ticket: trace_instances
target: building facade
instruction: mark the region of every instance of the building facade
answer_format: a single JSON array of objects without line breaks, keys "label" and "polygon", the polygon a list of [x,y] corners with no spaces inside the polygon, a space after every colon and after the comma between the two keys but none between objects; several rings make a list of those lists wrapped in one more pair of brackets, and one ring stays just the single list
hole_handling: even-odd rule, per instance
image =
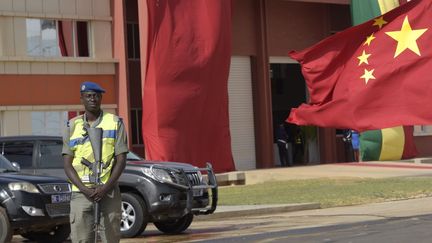
[{"label": "building facade", "polygon": [[[146,1],[136,0],[1,0],[0,7],[0,136],[34,134],[61,135],[63,125],[66,120],[82,111],[78,92],[79,84],[86,79],[100,83],[107,91],[103,98],[102,109],[119,114],[124,120],[129,136],[130,148],[143,156],[144,148],[141,133],[142,97],[142,82],[145,72],[146,45],[147,17]],[[275,167],[278,163],[273,128],[287,117],[290,109],[307,100],[306,87],[298,64],[288,57],[288,52],[305,48],[351,25],[349,0],[232,0],[232,59],[228,84],[230,125],[234,161],[238,170]],[[302,155],[294,155],[296,164],[348,161],[341,136],[336,129],[309,127],[304,132],[304,143]],[[427,127],[416,127],[415,140],[421,157],[432,155],[426,148],[432,144],[431,129]],[[297,131],[295,127],[288,127],[293,132]],[[297,148],[293,147],[293,157]]]}]

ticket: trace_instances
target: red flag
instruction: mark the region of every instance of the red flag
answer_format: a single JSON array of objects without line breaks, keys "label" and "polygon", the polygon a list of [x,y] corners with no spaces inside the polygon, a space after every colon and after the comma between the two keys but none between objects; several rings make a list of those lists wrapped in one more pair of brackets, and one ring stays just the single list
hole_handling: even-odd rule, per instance
[{"label": "red flag", "polygon": [[292,110],[287,121],[301,125],[315,125],[324,127],[349,128],[359,131],[378,129],[400,125],[409,125],[432,124],[432,103],[430,99],[432,95],[432,79],[430,72],[432,63],[432,1],[426,0],[414,0],[363,24],[355,26],[328,38],[313,46],[300,52],[291,52],[290,56],[300,62],[310,95],[309,104],[303,104],[298,108]]},{"label": "red flag", "polygon": [[231,56],[231,0],[210,1],[206,0],[148,0],[149,21],[148,64],[143,96],[143,134],[147,159],[154,160],[186,162],[202,167],[211,162],[216,172],[223,172],[235,170],[232,155],[229,128],[227,83]]}]

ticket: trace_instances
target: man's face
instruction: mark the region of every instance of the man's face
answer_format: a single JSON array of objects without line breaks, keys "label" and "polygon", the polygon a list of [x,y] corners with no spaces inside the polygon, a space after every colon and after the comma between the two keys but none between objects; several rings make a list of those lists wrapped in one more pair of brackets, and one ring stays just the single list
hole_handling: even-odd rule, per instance
[{"label": "man's face", "polygon": [[101,103],[102,99],[102,94],[97,92],[89,91],[90,92],[85,92],[81,93],[81,98],[80,96],[81,102],[85,108],[85,110],[92,112],[96,112],[100,110]]}]

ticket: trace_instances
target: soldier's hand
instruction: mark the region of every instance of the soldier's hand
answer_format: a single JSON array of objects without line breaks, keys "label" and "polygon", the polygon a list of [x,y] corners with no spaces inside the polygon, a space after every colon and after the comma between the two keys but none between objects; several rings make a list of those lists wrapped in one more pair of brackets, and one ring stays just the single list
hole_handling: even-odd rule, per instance
[{"label": "soldier's hand", "polygon": [[94,191],[91,196],[91,197],[95,202],[99,202],[106,194],[108,190],[109,189],[104,186],[106,185],[103,185],[95,187]]},{"label": "soldier's hand", "polygon": [[85,188],[80,191],[89,199],[91,200],[95,200],[91,197],[95,190],[96,189],[92,188],[85,187]]}]

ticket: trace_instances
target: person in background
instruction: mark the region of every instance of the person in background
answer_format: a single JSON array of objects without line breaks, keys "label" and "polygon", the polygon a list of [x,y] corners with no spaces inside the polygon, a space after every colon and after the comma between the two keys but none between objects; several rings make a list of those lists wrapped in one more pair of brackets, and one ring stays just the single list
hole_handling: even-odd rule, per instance
[{"label": "person in background", "polygon": [[305,163],[304,158],[305,151],[304,148],[304,137],[302,129],[298,126],[296,126],[294,131],[294,153],[293,157],[295,162],[299,162],[299,163],[303,164]]},{"label": "person in background", "polygon": [[289,159],[288,154],[288,147],[289,137],[286,131],[286,129],[283,123],[282,123],[280,124],[279,124],[276,130],[276,140],[278,148],[281,165],[283,167],[287,166],[291,166],[292,161]]},{"label": "person in background", "polygon": [[360,144],[360,140],[359,136],[360,136],[358,132],[354,130],[351,130],[351,142],[353,150],[354,156],[354,161],[360,161],[359,154]]}]

